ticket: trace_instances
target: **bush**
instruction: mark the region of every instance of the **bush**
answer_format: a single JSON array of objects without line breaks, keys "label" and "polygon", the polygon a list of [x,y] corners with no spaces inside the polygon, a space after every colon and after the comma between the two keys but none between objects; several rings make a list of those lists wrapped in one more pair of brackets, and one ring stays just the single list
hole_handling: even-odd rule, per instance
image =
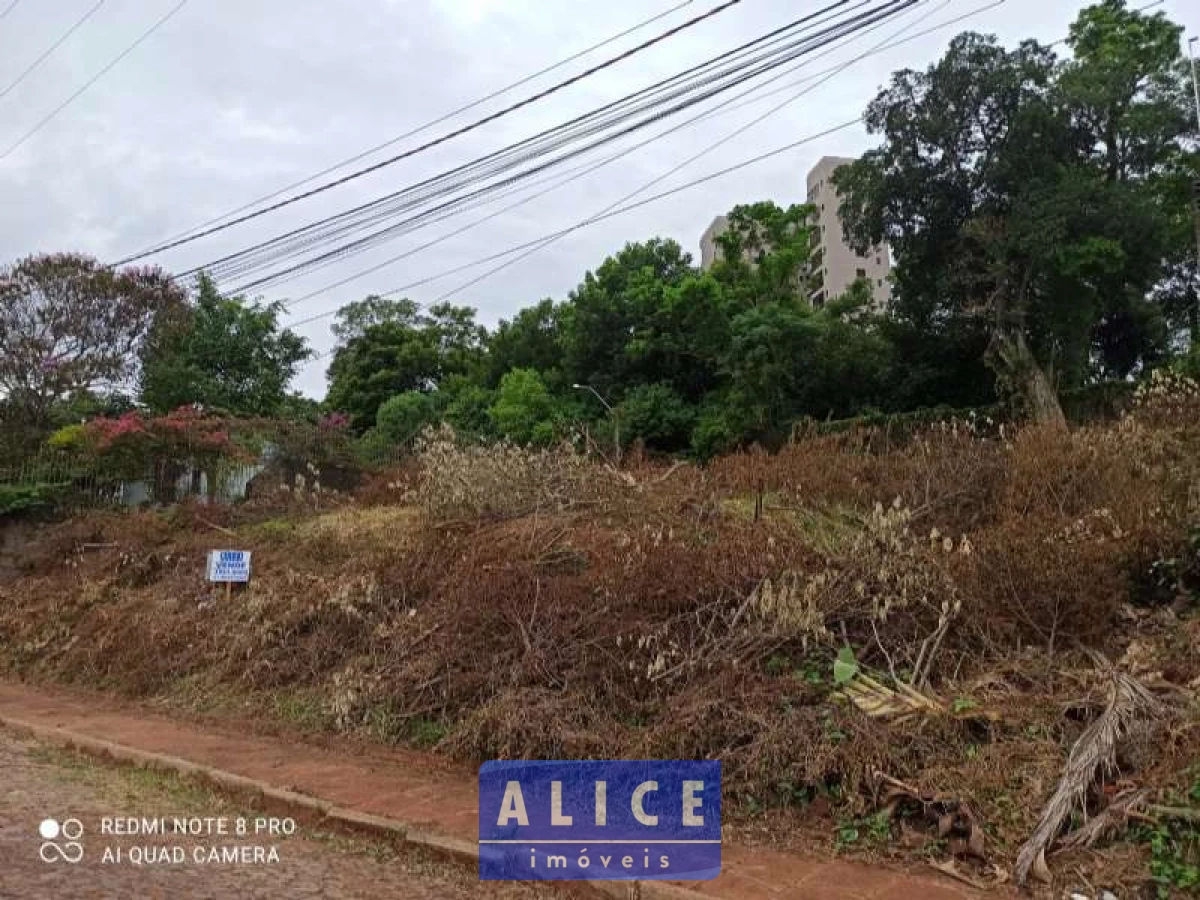
[{"label": "bush", "polygon": [[416,457],[420,474],[411,499],[434,518],[500,517],[518,516],[537,509],[550,510],[563,508],[586,494],[590,468],[585,460],[571,451],[522,448],[505,442],[487,446],[460,443],[449,426],[443,425],[436,430],[428,431],[418,442]]},{"label": "bush", "polygon": [[687,446],[688,438],[696,418],[696,410],[666,383],[638,386],[629,392],[620,406],[620,414],[625,440],[641,439],[649,449],[667,452],[678,450]]},{"label": "bush", "polygon": [[381,405],[376,416],[376,429],[383,438],[395,445],[407,444],[415,439],[422,429],[436,421],[437,417],[436,405],[432,397],[426,393],[415,391],[409,391],[394,396]]},{"label": "bush", "polygon": [[69,485],[61,484],[35,483],[33,484],[0,484],[0,518],[16,515],[37,509],[51,508],[63,490]]}]

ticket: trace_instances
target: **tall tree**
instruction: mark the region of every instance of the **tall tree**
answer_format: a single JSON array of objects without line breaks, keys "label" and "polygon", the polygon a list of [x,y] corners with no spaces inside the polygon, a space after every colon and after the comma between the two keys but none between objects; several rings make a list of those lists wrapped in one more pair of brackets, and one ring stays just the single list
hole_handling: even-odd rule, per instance
[{"label": "tall tree", "polygon": [[411,327],[418,324],[420,309],[416,303],[406,298],[393,300],[376,295],[370,295],[360,301],[354,301],[339,308],[331,325],[331,330],[338,344],[342,346],[352,339],[361,335],[371,326],[389,323],[397,323]]},{"label": "tall tree", "polygon": [[392,396],[410,391],[433,391],[440,373],[440,360],[436,344],[425,330],[394,321],[369,326],[336,350],[328,371],[329,387],[325,402],[330,408],[350,414],[355,430],[364,431],[375,423],[378,410]]},{"label": "tall tree", "polygon": [[326,405],[351,415],[353,425],[360,433],[375,424],[379,408],[394,395],[415,391],[433,392],[446,377],[471,373],[480,365],[487,335],[485,330],[474,322],[475,310],[446,304],[436,305],[424,313],[411,301],[384,301],[375,296],[339,309],[340,335],[346,339],[337,346],[327,374],[329,384]]},{"label": "tall tree", "polygon": [[182,310],[185,294],[158,268],[108,269],[92,258],[77,254],[34,255],[0,270],[0,392],[4,395],[9,413],[36,427],[46,425],[52,405],[71,394],[119,385],[135,374],[138,350],[156,318],[167,319]]},{"label": "tall tree", "polygon": [[505,375],[500,384],[495,401],[488,414],[497,432],[504,437],[521,444],[536,444],[545,445],[551,443],[554,437],[556,406],[554,401],[541,378],[536,371],[528,369],[514,369]]},{"label": "tall tree", "polygon": [[1061,64],[1048,49],[1029,40],[1010,52],[988,37],[968,33],[956,37],[944,57],[924,72],[900,71],[866,111],[868,130],[884,137],[884,144],[835,174],[849,236],[860,248],[885,239],[897,250],[896,313],[920,330],[952,335],[982,328],[989,339],[986,357],[1003,392],[1019,398],[1036,419],[1063,422],[1055,386],[1079,384],[1098,368],[1121,375],[1161,353],[1161,330],[1146,300],[1175,252],[1178,200],[1164,204],[1161,177],[1179,167],[1181,145],[1178,29],[1163,18],[1129,11],[1121,0],[1108,0],[1083,12],[1071,32],[1074,60]]},{"label": "tall tree", "polygon": [[814,209],[809,205],[792,205],[785,209],[769,200],[734,207],[727,216],[728,229],[716,239],[722,251],[722,258],[713,268],[713,273],[726,289],[727,298],[739,311],[769,303],[788,302],[807,296],[809,284],[808,267],[812,252],[813,229],[809,220]]},{"label": "tall tree", "polygon": [[236,415],[277,416],[289,404],[288,387],[302,362],[312,355],[303,337],[278,325],[282,304],[247,303],[243,297],[222,297],[210,277],[200,276],[195,303],[181,316],[156,326],[145,345],[139,395],[144,405],[162,413],[185,405],[199,404]]},{"label": "tall tree", "polygon": [[546,298],[533,306],[522,309],[510,320],[502,320],[488,341],[487,350],[486,379],[488,386],[495,388],[506,373],[516,368],[533,368],[550,382],[563,379],[548,375],[560,370],[563,364],[564,336],[562,324],[563,307]]},{"label": "tall tree", "polygon": [[592,272],[586,273],[583,283],[571,294],[569,307],[564,316],[564,358],[570,381],[590,384],[616,403],[624,390],[646,379],[636,377],[637,365],[627,354],[630,335],[645,324],[662,305],[664,292],[694,273],[690,258],[675,241],[655,238],[644,243],[630,243]]}]

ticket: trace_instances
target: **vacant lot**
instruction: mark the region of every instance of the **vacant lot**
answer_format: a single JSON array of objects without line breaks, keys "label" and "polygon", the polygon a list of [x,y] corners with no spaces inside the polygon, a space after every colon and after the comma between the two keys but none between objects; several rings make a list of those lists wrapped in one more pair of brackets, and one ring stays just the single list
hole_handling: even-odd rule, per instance
[{"label": "vacant lot", "polygon": [[[643,464],[618,472],[566,454],[458,447],[445,436],[355,499],[288,495],[237,508],[91,515],[46,529],[22,554],[20,574],[0,587],[0,649],[5,667],[29,677],[97,685],[207,713],[248,705],[279,725],[425,746],[468,761],[505,757],[715,757],[724,760],[728,806],[741,830],[758,838],[856,852],[954,858],[978,880],[1008,872],[1062,782],[1046,844],[1112,806],[1092,840],[1104,854],[1073,847],[1049,857],[1050,871],[1070,865],[1110,885],[1145,885],[1152,869],[1163,885],[1185,886],[1195,859],[1195,831],[1144,810],[1186,806],[1197,781],[1200,618],[1200,404],[1194,386],[1154,382],[1120,423],[1071,431],[997,429],[985,423],[947,423],[899,441],[874,430],[803,441],[774,456],[747,452],[704,467]],[[254,583],[228,600],[203,582],[203,553],[219,545],[253,550]],[[1062,783],[1068,755],[1078,741],[1085,761]]]}]

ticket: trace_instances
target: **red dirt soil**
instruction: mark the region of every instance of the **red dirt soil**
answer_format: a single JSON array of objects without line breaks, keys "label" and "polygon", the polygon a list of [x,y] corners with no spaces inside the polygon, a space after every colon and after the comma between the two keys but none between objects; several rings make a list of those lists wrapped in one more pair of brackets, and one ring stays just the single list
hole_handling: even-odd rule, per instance
[{"label": "red dirt soil", "polygon": [[[381,750],[258,736],[220,724],[189,724],[93,694],[0,682],[0,716],[34,725],[52,727],[141,750],[173,756],[306,794],[360,812],[384,816],[450,837],[475,842],[477,835],[476,772],[433,756],[397,749]],[[770,898],[777,900],[959,900],[983,896],[952,880],[835,860],[803,857],[724,844],[722,875],[713,881],[677,883],[702,895],[727,900]]]}]

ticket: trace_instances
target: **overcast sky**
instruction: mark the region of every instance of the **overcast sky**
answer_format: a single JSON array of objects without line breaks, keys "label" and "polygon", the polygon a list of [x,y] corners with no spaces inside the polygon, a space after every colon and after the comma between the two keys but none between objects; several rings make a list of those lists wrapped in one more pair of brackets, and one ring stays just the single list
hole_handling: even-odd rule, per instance
[{"label": "overcast sky", "polygon": [[[0,264],[34,252],[79,250],[107,261],[131,254],[396,136],[678,4],[673,0],[192,0],[182,10],[58,116],[0,163]],[[655,193],[846,121],[858,114],[896,68],[924,66],[936,58],[954,33],[968,28],[998,35],[1008,45],[1023,37],[1057,41],[1083,4],[1072,0],[1008,0],[957,25],[861,60],[764,122],[745,126],[788,94],[696,124],[534,202],[370,275],[294,306],[285,323],[445,271],[587,218],[729,133],[736,137],[648,192]],[[822,6],[825,0],[743,0],[738,6],[622,64],[492,125],[323,195],[153,259],[170,270],[181,271],[472,159],[660,79]],[[586,272],[630,240],[669,235],[698,257],[698,237],[714,216],[739,203],[769,198],[783,204],[803,200],[805,171],[822,155],[856,155],[872,143],[857,125],[785,154],[586,229],[454,296],[454,302],[474,306],[487,326],[544,297],[564,298]],[[178,0],[109,0],[42,65],[0,100],[0,154],[176,4]],[[0,92],[71,26],[97,0],[21,0],[0,23]],[[267,299],[297,298],[501,208],[516,196],[393,241],[385,246],[265,292]],[[928,0],[914,11],[813,64],[796,78],[850,59],[906,26],[920,30],[987,5],[990,0]],[[562,78],[719,3],[695,0],[670,17],[421,136],[426,140]],[[485,266],[404,292],[425,304],[492,266]],[[1194,34],[1200,33],[1200,2],[1167,0],[1157,7]],[[296,385],[308,395],[323,396],[325,359],[307,365]],[[331,345],[327,318],[298,328],[319,351]]]}]

